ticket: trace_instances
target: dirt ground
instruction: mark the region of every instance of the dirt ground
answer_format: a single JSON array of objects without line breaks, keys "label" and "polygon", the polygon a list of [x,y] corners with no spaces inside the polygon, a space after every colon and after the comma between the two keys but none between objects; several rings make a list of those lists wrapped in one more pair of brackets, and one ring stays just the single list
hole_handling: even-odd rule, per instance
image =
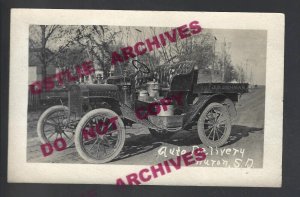
[{"label": "dirt ground", "polygon": [[[126,142],[119,157],[109,163],[112,164],[132,164],[151,165],[159,163],[167,159],[175,157],[186,152],[191,151],[198,147],[204,148],[207,153],[207,158],[203,161],[196,163],[195,166],[212,167],[245,167],[260,168],[263,164],[264,121],[264,113],[265,91],[265,87],[257,87],[259,88],[251,89],[249,93],[242,95],[239,102],[236,106],[238,114],[237,118],[233,123],[231,136],[227,144],[220,148],[214,149],[205,147],[201,142],[198,136],[196,128],[191,131],[187,131],[183,130],[178,132],[169,139],[162,142],[153,137],[146,128],[141,125],[135,124],[133,128],[127,129]],[[74,146],[60,152],[55,152],[51,155],[44,157],[40,149],[41,142],[38,139],[36,131],[37,121],[42,111],[28,113],[27,152],[27,162],[50,163],[87,163],[78,154]]]}]

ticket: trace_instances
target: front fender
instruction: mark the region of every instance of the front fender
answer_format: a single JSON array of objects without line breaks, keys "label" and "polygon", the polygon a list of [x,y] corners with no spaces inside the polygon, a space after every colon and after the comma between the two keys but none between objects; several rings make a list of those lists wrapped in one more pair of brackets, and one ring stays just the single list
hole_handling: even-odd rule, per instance
[{"label": "front fender", "polygon": [[104,108],[112,110],[118,114],[119,115],[121,115],[120,106],[120,102],[116,98],[104,96],[98,96],[94,97],[84,97],[86,102],[84,103],[93,108],[94,109],[100,108]]}]

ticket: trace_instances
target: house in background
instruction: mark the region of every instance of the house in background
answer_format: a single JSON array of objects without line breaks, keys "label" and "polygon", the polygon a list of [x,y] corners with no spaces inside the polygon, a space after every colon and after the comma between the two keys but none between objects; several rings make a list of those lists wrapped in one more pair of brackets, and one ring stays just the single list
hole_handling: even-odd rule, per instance
[{"label": "house in background", "polygon": [[[29,49],[29,53],[28,82],[29,87],[28,92],[29,90],[28,97],[28,110],[38,110],[42,105],[41,101],[44,96],[43,94],[32,94],[30,90],[30,86],[33,82],[40,81],[41,81],[43,77],[42,74],[42,67],[43,65],[39,57],[41,54],[41,49]],[[53,64],[49,64],[46,69],[47,75],[48,76],[54,75],[56,72],[56,66]]]},{"label": "house in background", "polygon": [[[66,68],[71,68],[82,63],[86,61],[92,60],[96,71],[95,74],[87,76],[77,82],[84,83],[98,83],[95,80],[101,79],[100,82],[103,80],[103,70],[101,69],[97,60],[93,60],[87,51],[79,47],[74,46],[67,49],[63,54],[59,55],[52,60],[47,66],[46,71],[47,76],[52,76]],[[43,65],[40,59],[41,51],[40,47],[37,49],[29,49],[29,70],[28,81],[29,85],[36,81],[43,81],[42,70]],[[52,52],[48,50],[45,52],[51,54]]]},{"label": "house in background", "polygon": [[[29,68],[28,79],[28,83],[31,84],[36,81],[41,81],[42,79],[42,67],[43,65],[39,57],[41,54],[40,49],[29,49]],[[55,65],[50,63],[46,68],[47,76],[50,76],[56,74],[57,70],[56,66]]]}]

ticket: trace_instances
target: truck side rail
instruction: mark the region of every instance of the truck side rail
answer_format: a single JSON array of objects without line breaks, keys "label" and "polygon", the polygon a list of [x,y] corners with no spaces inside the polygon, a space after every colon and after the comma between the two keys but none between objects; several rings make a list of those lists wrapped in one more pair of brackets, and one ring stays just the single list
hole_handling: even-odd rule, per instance
[{"label": "truck side rail", "polygon": [[193,87],[193,92],[196,93],[206,94],[207,93],[245,93],[249,92],[249,84],[247,83],[201,83],[199,84],[195,84]]}]

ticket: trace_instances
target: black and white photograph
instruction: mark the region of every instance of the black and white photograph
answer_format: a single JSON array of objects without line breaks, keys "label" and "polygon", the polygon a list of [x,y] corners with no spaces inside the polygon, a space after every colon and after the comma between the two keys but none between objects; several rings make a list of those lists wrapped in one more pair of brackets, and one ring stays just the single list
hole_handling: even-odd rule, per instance
[{"label": "black and white photograph", "polygon": [[[22,98],[18,106],[12,106],[11,115],[17,124],[10,123],[14,131],[10,136],[10,163],[16,163],[19,159],[31,172],[34,168],[38,173],[29,178],[24,179],[22,174],[11,173],[12,179],[32,182],[43,179],[42,182],[105,183],[120,185],[160,184],[165,185],[251,185],[260,184],[275,187],[280,186],[281,182],[282,117],[283,31],[275,31],[283,22],[281,15],[261,14],[191,13],[185,12],[163,13],[157,12],[87,11],[29,10],[16,9],[12,31],[15,35],[11,41],[13,47],[21,46],[23,54],[12,51],[11,91],[10,99]],[[13,82],[22,72],[27,77],[17,82]],[[88,12],[92,15],[101,16],[96,20],[83,15]],[[21,135],[14,139],[16,128],[20,129]],[[195,172],[207,174],[203,176],[192,177]],[[241,20],[236,22],[229,19],[240,16]],[[270,155],[271,150],[279,152],[276,156]],[[42,18],[47,13],[54,17]],[[278,24],[267,22],[271,20],[277,20]],[[29,13],[27,18],[17,17]],[[17,66],[23,67],[14,73]],[[267,176],[272,172],[274,177]],[[16,151],[18,146],[23,148]],[[76,176],[82,178],[74,180]],[[47,179],[42,178],[47,174]]]},{"label": "black and white photograph", "polygon": [[[179,28],[90,25],[91,26],[30,25],[29,34],[29,64],[27,144],[27,162],[87,163],[147,164],[153,165],[166,159],[178,156],[198,148],[204,149],[208,157],[202,162],[197,162],[198,166],[216,167],[261,168],[263,159],[264,119],[267,31],[262,30],[202,29],[198,21],[183,26],[184,36],[180,33]],[[100,126],[100,122],[105,122],[116,116],[118,129],[107,128],[107,132],[103,135],[105,125]],[[88,61],[95,71],[85,75],[84,68],[79,66]],[[59,73],[66,73],[67,69],[77,80],[70,80],[67,74],[56,75]],[[82,72],[76,72],[80,67]]]}]

